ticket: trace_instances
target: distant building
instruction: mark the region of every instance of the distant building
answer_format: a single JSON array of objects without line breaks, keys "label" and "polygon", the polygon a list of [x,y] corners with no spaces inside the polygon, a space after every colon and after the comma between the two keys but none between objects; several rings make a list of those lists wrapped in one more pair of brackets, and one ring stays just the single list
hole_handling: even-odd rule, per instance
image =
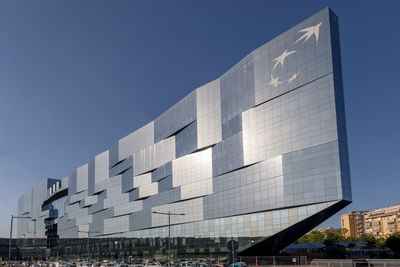
[{"label": "distant building", "polygon": [[395,206],[387,207],[379,209],[372,211],[353,211],[347,214],[341,215],[341,225],[343,232],[343,234],[346,238],[349,237],[357,238],[364,234],[372,235],[376,238],[386,237],[392,234],[400,232],[400,204]]},{"label": "distant building", "polygon": [[326,228],[321,228],[314,230],[316,231],[326,235],[328,233],[330,233],[338,231],[340,229],[333,227],[324,227]]},{"label": "distant building", "polygon": [[365,230],[364,223],[364,218],[363,214],[367,212],[365,211],[352,211],[351,213],[345,214],[341,216],[341,226],[343,233],[344,237],[348,238],[349,237],[357,238],[364,234]]},{"label": "distant building", "polygon": [[365,233],[373,236],[377,238],[384,237],[400,232],[400,204],[395,206],[387,207],[364,213]]}]

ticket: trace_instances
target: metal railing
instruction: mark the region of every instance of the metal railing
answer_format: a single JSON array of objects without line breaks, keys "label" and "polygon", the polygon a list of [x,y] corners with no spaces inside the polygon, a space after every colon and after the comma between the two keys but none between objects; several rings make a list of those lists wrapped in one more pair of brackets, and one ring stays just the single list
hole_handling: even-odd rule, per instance
[{"label": "metal railing", "polygon": [[305,256],[269,256],[267,257],[262,256],[258,257],[240,257],[239,260],[246,263],[248,267],[292,267],[296,266],[301,267],[400,267],[400,259],[309,259]]}]

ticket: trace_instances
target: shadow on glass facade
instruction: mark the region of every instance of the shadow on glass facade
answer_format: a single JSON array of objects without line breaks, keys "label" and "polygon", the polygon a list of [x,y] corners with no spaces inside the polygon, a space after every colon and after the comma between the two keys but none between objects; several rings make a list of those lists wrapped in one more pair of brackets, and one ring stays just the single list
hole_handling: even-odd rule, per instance
[{"label": "shadow on glass facade", "polygon": [[88,163],[79,167],[63,179],[46,179],[21,196],[18,205],[19,216],[32,216],[32,220],[18,220],[18,238],[26,257],[43,253],[51,256],[112,258],[149,257],[167,254],[168,217],[159,213],[178,213],[184,215],[171,217],[171,248],[175,256],[186,257],[202,255],[208,257],[226,256],[228,239],[238,240],[240,255],[267,255],[276,253],[351,202],[351,193],[337,17],[332,11],[326,8],[252,52],[219,78],[198,88],[151,122],[120,140],[108,150],[96,156]]}]

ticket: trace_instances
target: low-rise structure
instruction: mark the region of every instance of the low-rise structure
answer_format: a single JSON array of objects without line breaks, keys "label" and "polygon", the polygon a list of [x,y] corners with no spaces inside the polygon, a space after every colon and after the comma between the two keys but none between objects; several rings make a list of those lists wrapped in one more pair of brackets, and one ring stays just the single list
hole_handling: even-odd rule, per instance
[{"label": "low-rise structure", "polygon": [[[8,260],[10,240],[9,238],[0,238],[0,259],[4,260]],[[17,246],[16,239],[12,239],[11,242],[11,259],[15,259],[17,258],[19,253],[18,252]]]},{"label": "low-rise structure", "polygon": [[[308,259],[323,258],[326,256],[326,249],[327,245],[322,242],[309,242],[311,243],[299,244],[294,243],[285,248],[283,251],[287,253],[292,256],[306,256]],[[347,257],[350,258],[357,258],[361,256],[366,256],[370,251],[365,243],[359,242],[335,242],[334,246],[341,247],[345,249]]]},{"label": "low-rise structure", "polygon": [[341,215],[341,225],[343,234],[346,238],[350,237],[357,238],[364,234],[370,235],[376,238],[386,237],[396,233],[400,232],[400,205],[396,205],[375,210],[371,211],[353,211],[347,214]]}]

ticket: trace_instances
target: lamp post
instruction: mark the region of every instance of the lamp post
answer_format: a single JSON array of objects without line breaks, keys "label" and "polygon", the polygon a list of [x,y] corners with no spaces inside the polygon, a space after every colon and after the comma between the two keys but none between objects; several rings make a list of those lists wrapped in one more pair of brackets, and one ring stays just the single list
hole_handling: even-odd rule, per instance
[{"label": "lamp post", "polygon": [[89,242],[91,232],[92,233],[100,233],[97,231],[77,231],[83,233],[87,233],[88,237],[87,235],[87,245],[88,259],[90,258]]},{"label": "lamp post", "polygon": [[32,217],[27,217],[17,216],[11,215],[11,219],[10,234],[9,245],[8,258],[9,266],[11,267],[11,244],[12,236],[13,224],[13,220],[14,218],[19,219],[17,218],[25,219],[29,219]]},{"label": "lamp post", "polygon": [[170,267],[171,254],[170,247],[170,233],[171,219],[170,221],[171,216],[183,216],[187,214],[181,213],[171,213],[170,211],[166,212],[161,212],[153,211],[152,213],[156,214],[167,215],[168,215],[168,267]]}]

